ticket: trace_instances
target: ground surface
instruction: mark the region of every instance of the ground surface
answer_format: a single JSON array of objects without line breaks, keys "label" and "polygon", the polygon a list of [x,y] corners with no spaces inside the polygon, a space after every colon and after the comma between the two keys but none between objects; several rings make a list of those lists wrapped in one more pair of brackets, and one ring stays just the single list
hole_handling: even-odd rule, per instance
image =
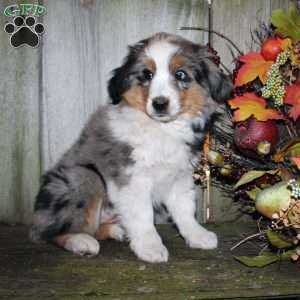
[{"label": "ground surface", "polygon": [[129,249],[127,244],[113,241],[102,242],[100,255],[94,258],[78,257],[58,249],[51,245],[32,245],[27,238],[27,231],[25,227],[2,225],[0,229],[0,299],[35,299],[97,299],[132,300],[141,299],[146,300],[225,299],[272,299],[300,299],[300,267],[289,262],[274,265],[261,269],[254,269],[245,267],[234,260],[229,248],[241,239],[241,233],[250,234],[254,231],[241,225],[233,225],[211,226],[218,234],[220,238],[220,246],[218,250],[211,251],[193,250],[187,248],[182,240],[174,229],[167,225],[160,226],[159,230],[170,253],[170,261],[165,264],[151,265],[137,260]]}]

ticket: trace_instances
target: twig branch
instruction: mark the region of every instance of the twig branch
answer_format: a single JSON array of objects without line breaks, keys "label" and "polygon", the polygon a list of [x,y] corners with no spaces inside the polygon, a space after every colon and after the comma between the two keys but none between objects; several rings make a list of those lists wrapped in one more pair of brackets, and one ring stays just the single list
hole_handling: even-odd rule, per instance
[{"label": "twig branch", "polygon": [[249,236],[242,240],[231,248],[230,250],[232,251],[238,247],[242,244],[251,239],[259,236],[267,234],[266,233],[266,231],[262,231],[264,232],[260,232]]},{"label": "twig branch", "polygon": [[263,218],[261,215],[257,222],[257,226],[260,233],[262,230],[261,229],[261,225],[260,224]]},{"label": "twig branch", "polygon": [[291,129],[290,129],[288,124],[286,124],[286,128],[288,133],[291,139],[292,137],[293,139],[293,133],[292,135]]},{"label": "twig branch", "polygon": [[227,75],[231,75],[232,73],[221,61],[220,63],[221,65],[224,70],[226,71]]},{"label": "twig branch", "polygon": [[239,55],[243,55],[243,53],[237,46],[233,41],[226,36],[217,31],[208,29],[209,28],[199,27],[181,27],[180,30],[195,30],[202,31],[215,34],[220,37],[224,39],[230,43],[239,54]]},{"label": "twig branch", "polygon": [[267,242],[261,249],[259,252],[259,256],[260,255],[269,247],[269,245]]}]

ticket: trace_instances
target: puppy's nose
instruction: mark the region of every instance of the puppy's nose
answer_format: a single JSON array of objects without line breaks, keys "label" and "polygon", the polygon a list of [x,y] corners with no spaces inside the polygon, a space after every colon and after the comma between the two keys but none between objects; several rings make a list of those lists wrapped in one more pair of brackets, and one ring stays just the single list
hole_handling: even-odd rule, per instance
[{"label": "puppy's nose", "polygon": [[156,112],[162,113],[166,111],[168,107],[169,101],[166,97],[159,96],[161,97],[155,97],[152,101],[152,105]]}]

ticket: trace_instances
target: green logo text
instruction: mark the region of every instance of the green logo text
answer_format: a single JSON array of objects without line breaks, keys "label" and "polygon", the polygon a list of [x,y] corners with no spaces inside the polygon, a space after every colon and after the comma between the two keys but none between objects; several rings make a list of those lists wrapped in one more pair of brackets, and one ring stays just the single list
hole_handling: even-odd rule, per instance
[{"label": "green logo text", "polygon": [[4,15],[7,17],[12,17],[22,15],[30,15],[39,17],[45,15],[46,13],[46,9],[44,6],[35,4],[23,4],[17,5],[19,4],[15,4],[13,5],[7,6],[4,10]]}]

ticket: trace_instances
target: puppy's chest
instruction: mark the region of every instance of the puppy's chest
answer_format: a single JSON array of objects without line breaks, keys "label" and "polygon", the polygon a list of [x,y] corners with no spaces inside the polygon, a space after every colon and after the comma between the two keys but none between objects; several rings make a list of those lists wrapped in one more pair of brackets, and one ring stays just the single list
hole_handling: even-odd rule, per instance
[{"label": "puppy's chest", "polygon": [[131,158],[134,162],[135,169],[150,169],[157,168],[162,169],[166,168],[168,169],[173,168],[178,170],[189,169],[190,165],[191,155],[190,149],[185,140],[186,132],[182,133],[182,129],[175,126],[166,126],[151,120],[143,115],[134,111],[130,111],[126,114],[122,111],[118,113],[112,112],[113,120],[110,124],[114,135],[117,139],[129,145],[132,149]]},{"label": "puppy's chest", "polygon": [[144,133],[144,136],[136,136],[135,140],[132,143],[133,149],[132,153],[132,157],[136,164],[140,166],[149,168],[153,167],[168,168],[175,168],[179,169],[186,168],[189,162],[190,158],[190,152],[188,146],[175,140],[171,138],[166,135],[160,134],[156,134],[156,135]]}]

